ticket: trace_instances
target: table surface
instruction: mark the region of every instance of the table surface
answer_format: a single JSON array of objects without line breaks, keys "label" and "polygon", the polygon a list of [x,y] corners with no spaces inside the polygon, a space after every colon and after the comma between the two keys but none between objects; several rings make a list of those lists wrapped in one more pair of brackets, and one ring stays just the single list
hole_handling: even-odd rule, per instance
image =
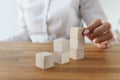
[{"label": "table surface", "polygon": [[85,58],[82,60],[77,61],[73,60],[70,60],[70,63],[63,65],[61,65],[55,64],[55,67],[47,70],[42,70],[36,67],[35,64],[35,54],[39,52],[46,51],[52,52],[53,51],[53,47],[52,43],[0,43],[0,80],[120,80],[120,45],[116,45],[109,49],[105,50],[95,48],[93,45],[89,44],[85,44]]}]

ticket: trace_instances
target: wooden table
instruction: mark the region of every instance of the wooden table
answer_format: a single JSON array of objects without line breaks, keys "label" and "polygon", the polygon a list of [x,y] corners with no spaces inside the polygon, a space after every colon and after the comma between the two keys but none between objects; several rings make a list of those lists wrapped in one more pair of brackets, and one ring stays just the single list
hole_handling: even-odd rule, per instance
[{"label": "wooden table", "polygon": [[47,70],[42,70],[38,68],[35,67],[35,54],[38,52],[44,51],[48,51],[52,52],[53,50],[52,43],[30,43],[0,43],[0,80],[120,80],[120,46],[118,45],[116,45],[111,48],[107,50],[104,50],[98,49],[89,44],[86,44],[85,47],[85,59],[78,61],[70,60],[70,63],[63,65],[61,65],[55,64],[55,67]]}]

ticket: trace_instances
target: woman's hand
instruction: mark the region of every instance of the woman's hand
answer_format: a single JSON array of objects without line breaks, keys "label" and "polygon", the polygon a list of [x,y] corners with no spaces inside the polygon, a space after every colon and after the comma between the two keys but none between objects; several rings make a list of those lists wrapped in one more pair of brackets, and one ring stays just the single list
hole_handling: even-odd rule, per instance
[{"label": "woman's hand", "polygon": [[92,42],[93,40],[93,42],[95,45],[96,46],[99,48],[106,49],[112,46],[109,44],[112,39],[113,39],[113,35],[111,31],[111,24],[107,22],[105,22],[103,23],[101,19],[98,19],[96,20],[89,25],[88,26],[84,31],[84,35],[86,35]]}]

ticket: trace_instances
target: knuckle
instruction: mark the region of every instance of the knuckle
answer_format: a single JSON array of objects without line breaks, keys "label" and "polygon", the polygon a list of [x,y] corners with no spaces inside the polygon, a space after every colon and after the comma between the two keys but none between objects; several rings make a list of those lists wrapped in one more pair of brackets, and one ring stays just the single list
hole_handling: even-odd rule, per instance
[{"label": "knuckle", "polygon": [[97,19],[96,22],[98,23],[102,23],[102,20],[101,19]]},{"label": "knuckle", "polygon": [[108,40],[112,39],[113,37],[112,33],[110,31],[107,36],[106,34]]},{"label": "knuckle", "polygon": [[96,31],[94,33],[93,31],[93,36],[96,37],[100,34]]},{"label": "knuckle", "polygon": [[111,24],[109,22],[105,22],[104,24],[107,29],[111,29]]},{"label": "knuckle", "polygon": [[112,37],[113,37],[113,36],[112,32],[109,32],[109,36]]},{"label": "knuckle", "polygon": [[110,33],[110,37],[112,40],[113,36],[113,35],[114,34]]},{"label": "knuckle", "polygon": [[98,36],[102,35],[101,34],[101,30],[98,29],[100,28],[96,29],[93,33],[95,37]]}]

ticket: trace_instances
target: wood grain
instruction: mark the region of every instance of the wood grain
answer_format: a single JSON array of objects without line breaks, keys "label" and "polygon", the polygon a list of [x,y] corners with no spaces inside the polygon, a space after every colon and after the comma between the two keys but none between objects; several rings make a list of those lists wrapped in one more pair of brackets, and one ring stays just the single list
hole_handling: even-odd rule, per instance
[{"label": "wood grain", "polygon": [[46,70],[42,70],[36,67],[35,66],[35,54],[39,52],[45,51],[49,51],[51,52],[53,51],[53,47],[52,43],[0,43],[0,80],[120,80],[120,45],[116,45],[111,48],[107,50],[103,50],[95,48],[94,46],[89,44],[85,44],[85,59],[77,61],[71,60],[70,59],[70,63],[63,65],[61,65],[55,64],[55,67],[51,69]]}]

